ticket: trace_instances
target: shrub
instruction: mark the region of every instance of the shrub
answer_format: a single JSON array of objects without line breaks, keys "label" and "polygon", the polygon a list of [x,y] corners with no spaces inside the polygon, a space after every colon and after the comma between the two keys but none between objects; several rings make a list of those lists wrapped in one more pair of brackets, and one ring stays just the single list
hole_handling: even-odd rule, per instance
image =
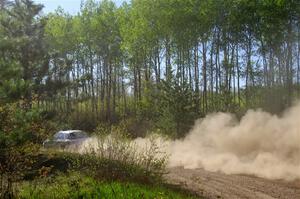
[{"label": "shrub", "polygon": [[146,120],[142,120],[135,117],[128,117],[121,120],[117,123],[111,125],[111,124],[103,122],[98,124],[97,128],[95,129],[95,133],[98,135],[107,135],[111,133],[117,133],[124,134],[130,138],[145,137],[147,134],[152,128],[151,122]]},{"label": "shrub", "polygon": [[114,180],[137,181],[145,183],[153,183],[160,182],[165,171],[166,162],[167,158],[165,154],[161,152],[157,144],[154,139],[149,139],[149,142],[143,147],[139,147],[137,143],[120,134],[115,133],[107,136],[99,136],[91,139],[87,142],[78,150],[72,151],[81,153],[82,154],[70,153],[66,153],[65,156],[71,164],[71,168],[78,170],[85,170],[89,173],[94,173],[96,177],[108,180]]},{"label": "shrub", "polygon": [[69,123],[72,129],[78,129],[85,130],[91,132],[95,130],[97,126],[97,121],[95,117],[94,113],[87,111],[83,111],[79,112],[73,112],[69,117]]},{"label": "shrub", "polygon": [[23,178],[25,172],[30,169],[30,168],[33,163],[31,156],[37,152],[40,148],[39,144],[43,139],[51,128],[43,120],[37,110],[23,110],[20,106],[20,104],[15,103],[11,104],[0,105],[0,175],[0,198],[9,198],[13,197],[15,192],[14,187],[15,183]]}]

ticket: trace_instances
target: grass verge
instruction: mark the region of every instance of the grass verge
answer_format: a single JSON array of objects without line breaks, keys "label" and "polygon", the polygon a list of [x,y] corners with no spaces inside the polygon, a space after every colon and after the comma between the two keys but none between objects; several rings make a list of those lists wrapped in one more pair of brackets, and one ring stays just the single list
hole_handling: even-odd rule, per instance
[{"label": "grass verge", "polygon": [[26,182],[21,185],[19,194],[19,198],[27,199],[54,198],[52,199],[61,198],[61,199],[68,198],[87,198],[85,199],[94,198],[98,198],[113,199],[117,198],[132,199],[138,199],[142,198],[149,199],[155,198],[164,199],[179,199],[184,198],[191,199],[195,197],[171,189],[161,185],[146,185],[130,182],[123,182],[115,181],[111,182],[105,181],[98,181],[91,177],[85,176],[76,172],[73,172],[66,175],[62,175],[62,174],[52,178],[44,178],[35,180],[31,182]]}]

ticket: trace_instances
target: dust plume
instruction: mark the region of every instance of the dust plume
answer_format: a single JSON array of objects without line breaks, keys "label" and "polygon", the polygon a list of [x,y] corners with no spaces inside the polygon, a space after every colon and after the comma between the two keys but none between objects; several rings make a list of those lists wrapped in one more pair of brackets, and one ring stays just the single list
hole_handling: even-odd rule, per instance
[{"label": "dust plume", "polygon": [[219,171],[228,174],[248,174],[271,179],[285,179],[287,180],[300,179],[300,102],[286,111],[281,118],[260,110],[249,110],[242,119],[238,122],[233,115],[224,113],[209,114],[205,119],[196,121],[195,125],[186,138],[168,143],[167,149],[170,154],[169,167],[182,166],[186,168],[202,168],[209,171]]},{"label": "dust plume", "polygon": [[[209,171],[220,172],[228,174],[247,174],[270,179],[282,179],[289,180],[300,179],[300,102],[284,112],[281,117],[259,110],[249,110],[239,122],[233,115],[226,113],[217,113],[208,115],[206,118],[196,121],[194,127],[184,139],[172,141],[159,137],[155,137],[155,142],[158,149],[168,155],[168,167],[182,167],[191,169],[202,168]],[[142,151],[150,147],[153,142],[153,138],[138,138],[129,145],[115,151],[123,151],[123,148],[132,148],[132,151]],[[101,145],[104,151],[111,147],[107,147],[110,139],[106,139],[105,143]],[[97,146],[93,140],[91,140],[84,145],[86,147],[88,143]],[[120,142],[112,145],[116,148],[120,148]]]}]

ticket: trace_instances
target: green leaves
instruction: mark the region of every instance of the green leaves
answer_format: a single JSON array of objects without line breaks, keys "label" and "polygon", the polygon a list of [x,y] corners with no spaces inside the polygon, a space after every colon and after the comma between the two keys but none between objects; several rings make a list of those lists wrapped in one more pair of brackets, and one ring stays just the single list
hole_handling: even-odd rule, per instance
[{"label": "green leaves", "polygon": [[36,4],[29,0],[17,0],[5,9],[0,17],[0,51],[1,55],[0,62],[0,92],[2,92],[7,100],[12,99],[20,99],[23,95],[27,100],[31,101],[31,97],[33,88],[33,82],[39,83],[45,74],[45,70],[48,66],[44,64],[47,60],[47,56],[45,56],[44,29],[44,21],[39,18],[39,13],[43,6]]},{"label": "green leaves", "polygon": [[38,134],[44,131],[41,127],[42,122],[42,118],[40,116],[40,112],[36,110],[27,111],[21,110],[20,104],[14,103],[16,104],[8,104],[0,106],[0,120],[1,118],[0,127],[0,131],[1,137],[0,144],[0,150],[7,148],[16,147],[20,147],[27,143],[32,142],[40,141],[42,134]]},{"label": "green leaves", "polygon": [[160,88],[162,92],[159,97],[160,101],[158,106],[162,107],[159,111],[159,116],[157,122],[158,128],[162,129],[164,132],[175,133],[171,136],[180,137],[185,136],[185,134],[193,124],[194,120],[200,115],[197,111],[197,100],[200,100],[195,97],[189,85],[185,84],[181,85],[173,79],[169,82],[163,81]]}]

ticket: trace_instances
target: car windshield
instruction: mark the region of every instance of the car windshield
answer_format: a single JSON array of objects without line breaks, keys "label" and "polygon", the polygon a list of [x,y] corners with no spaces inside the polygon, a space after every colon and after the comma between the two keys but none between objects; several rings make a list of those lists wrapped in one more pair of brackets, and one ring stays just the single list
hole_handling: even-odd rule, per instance
[{"label": "car windshield", "polygon": [[54,135],[54,139],[65,139],[65,134],[60,132],[59,132]]}]

